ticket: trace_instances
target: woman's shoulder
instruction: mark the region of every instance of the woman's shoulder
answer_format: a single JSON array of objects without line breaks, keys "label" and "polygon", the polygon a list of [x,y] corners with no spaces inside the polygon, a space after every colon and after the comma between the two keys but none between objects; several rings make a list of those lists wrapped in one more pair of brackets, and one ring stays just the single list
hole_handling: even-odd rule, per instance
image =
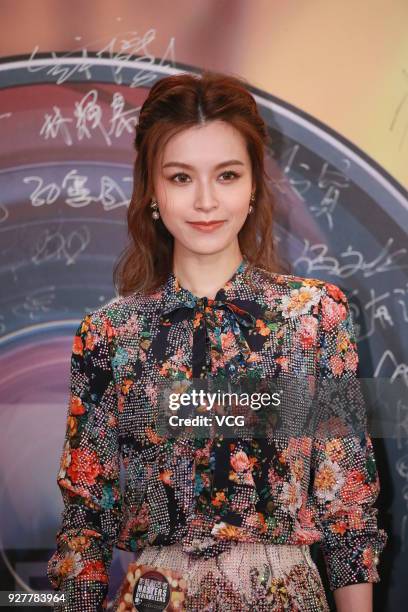
[{"label": "woman's shoulder", "polygon": [[104,325],[108,324],[114,328],[119,327],[131,321],[135,322],[139,319],[157,311],[159,300],[153,296],[139,292],[135,292],[126,296],[118,295],[107,302],[87,313],[87,317],[96,325]]},{"label": "woman's shoulder", "polygon": [[339,285],[322,279],[287,273],[275,272],[256,266],[252,270],[251,280],[257,289],[271,306],[274,304],[288,316],[292,317],[301,314],[318,313],[321,308],[329,307],[333,302],[347,306],[348,302],[347,295]]},{"label": "woman's shoulder", "polygon": [[342,294],[345,295],[343,290],[335,283],[314,277],[305,276],[268,270],[259,266],[254,266],[252,270],[252,275],[256,283],[261,287],[273,287],[277,290],[281,290],[283,294],[296,290],[313,287],[322,292],[339,296]]}]

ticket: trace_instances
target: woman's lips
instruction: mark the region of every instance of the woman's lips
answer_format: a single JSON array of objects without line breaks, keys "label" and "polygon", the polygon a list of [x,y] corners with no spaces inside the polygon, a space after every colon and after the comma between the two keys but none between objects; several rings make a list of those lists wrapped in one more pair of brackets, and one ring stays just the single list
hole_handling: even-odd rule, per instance
[{"label": "woman's lips", "polygon": [[188,222],[192,227],[201,231],[208,232],[212,231],[216,229],[221,226],[224,222],[223,220],[220,220],[222,221],[209,223],[210,224],[200,223]]}]

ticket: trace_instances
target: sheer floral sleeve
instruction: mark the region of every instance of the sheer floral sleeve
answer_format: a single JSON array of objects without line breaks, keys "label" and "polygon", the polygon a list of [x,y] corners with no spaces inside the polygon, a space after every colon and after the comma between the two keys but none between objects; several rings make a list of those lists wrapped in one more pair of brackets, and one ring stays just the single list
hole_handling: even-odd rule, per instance
[{"label": "sheer floral sleeve", "polygon": [[71,360],[70,393],[64,445],[57,480],[64,503],[61,525],[56,537],[57,549],[48,562],[48,576],[54,589],[66,598],[54,609],[83,612],[105,609],[108,586],[108,575],[114,545],[118,534],[121,509],[121,496],[119,474],[120,468],[116,411],[117,399],[110,358],[110,342],[112,329],[106,319],[86,315],[81,322],[74,337]]},{"label": "sheer floral sleeve", "polygon": [[[339,425],[338,420],[330,422],[326,433],[315,437],[312,454],[313,498],[323,536],[321,545],[326,565],[331,590],[351,584],[380,581],[377,569],[379,555],[387,540],[387,534],[377,526],[377,510],[374,506],[380,486],[372,442],[362,419],[354,430],[349,423],[345,424],[343,436],[334,432]],[[330,379],[339,384],[339,393],[344,393],[342,409],[349,410],[352,403],[344,402],[345,397],[352,398],[352,393],[359,390],[359,381],[357,377],[358,355],[352,319],[347,298],[340,288],[330,283],[325,284],[319,307],[319,343],[317,355],[317,380]]]}]

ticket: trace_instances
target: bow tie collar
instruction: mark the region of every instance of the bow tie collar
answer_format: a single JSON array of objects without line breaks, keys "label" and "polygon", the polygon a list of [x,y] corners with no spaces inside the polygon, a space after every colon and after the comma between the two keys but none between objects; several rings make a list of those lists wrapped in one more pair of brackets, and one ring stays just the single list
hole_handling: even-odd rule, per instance
[{"label": "bow tie collar", "polygon": [[194,317],[195,312],[200,312],[205,316],[213,309],[227,309],[233,314],[240,324],[246,327],[255,327],[256,323],[256,316],[247,309],[242,307],[242,300],[236,299],[215,299],[202,297],[180,303],[172,304],[162,311],[161,320],[162,324],[167,319],[174,313],[174,316],[171,316],[171,321],[178,321],[190,317]]},{"label": "bow tie collar", "polygon": [[240,350],[233,363],[229,364],[229,375],[246,366],[246,360],[251,352],[241,328],[252,329],[256,327],[257,320],[262,314],[262,309],[255,300],[256,293],[248,281],[246,275],[249,264],[248,260],[243,258],[230,279],[217,291],[215,298],[197,297],[190,291],[182,287],[174,273],[170,273],[164,288],[160,320],[161,325],[170,326],[174,323],[188,319],[192,319],[194,333],[192,378],[202,378],[207,375],[209,366],[209,331],[217,326],[215,312],[219,309],[229,314],[231,327]]},{"label": "bow tie collar", "polygon": [[168,320],[179,321],[192,316],[198,312],[206,314],[216,309],[228,309],[243,326],[250,327],[256,325],[256,314],[252,305],[256,293],[247,286],[245,275],[248,269],[249,263],[247,259],[243,258],[230,279],[217,291],[215,298],[197,297],[189,290],[181,286],[174,272],[170,272],[167,281],[164,286],[160,322],[164,323]]}]

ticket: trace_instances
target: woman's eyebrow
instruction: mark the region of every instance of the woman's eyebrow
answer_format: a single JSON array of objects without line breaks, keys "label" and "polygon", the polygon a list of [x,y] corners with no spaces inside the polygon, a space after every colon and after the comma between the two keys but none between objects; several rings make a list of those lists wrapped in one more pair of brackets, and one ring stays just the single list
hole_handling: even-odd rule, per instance
[{"label": "woman's eyebrow", "polygon": [[[173,161],[169,161],[171,162],[168,162],[162,166],[163,169],[167,167],[173,166],[182,167],[188,169],[194,169],[194,166],[181,162]],[[243,162],[239,160],[232,159],[232,160],[225,161],[218,164],[213,168],[217,169],[228,165],[240,165],[244,166]]]}]

